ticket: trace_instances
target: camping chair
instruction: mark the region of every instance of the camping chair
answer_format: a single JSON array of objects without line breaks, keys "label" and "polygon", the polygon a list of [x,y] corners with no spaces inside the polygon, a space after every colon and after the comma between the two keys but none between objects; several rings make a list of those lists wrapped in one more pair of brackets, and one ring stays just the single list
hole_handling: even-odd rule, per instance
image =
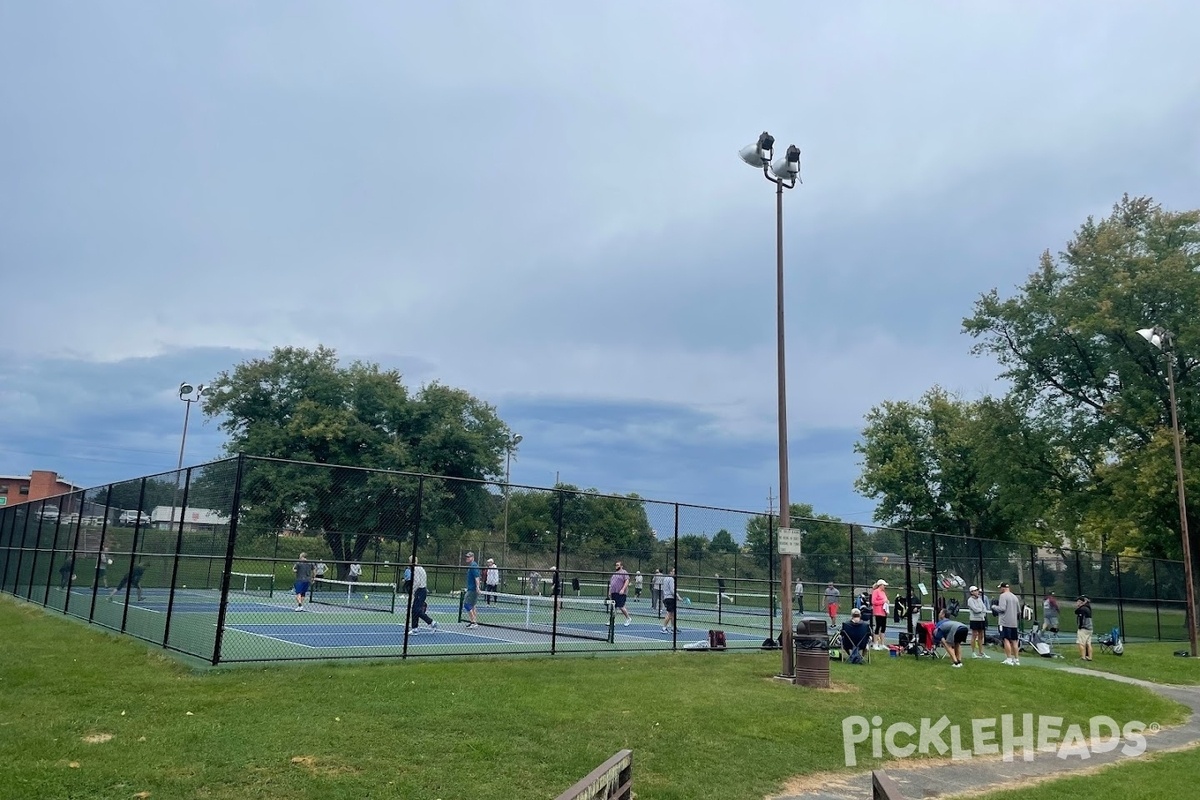
[{"label": "camping chair", "polygon": [[869,647],[871,640],[870,626],[863,625],[859,636],[853,636],[844,626],[838,633],[838,641],[845,654],[845,659],[850,663],[864,663],[869,664],[871,659],[871,651]]},{"label": "camping chair", "polygon": [[1100,647],[1101,653],[1108,653],[1116,655],[1122,655],[1124,649],[1120,634],[1119,628],[1115,627],[1108,633],[1096,640]]}]

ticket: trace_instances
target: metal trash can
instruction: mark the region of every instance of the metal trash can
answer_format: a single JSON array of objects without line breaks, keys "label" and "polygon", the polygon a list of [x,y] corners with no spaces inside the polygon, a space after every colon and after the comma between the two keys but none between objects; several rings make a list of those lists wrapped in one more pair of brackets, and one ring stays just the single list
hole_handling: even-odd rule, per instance
[{"label": "metal trash can", "polygon": [[826,620],[821,618],[799,620],[793,637],[794,657],[794,673],[793,684],[818,688],[830,688],[830,677],[829,636]]}]

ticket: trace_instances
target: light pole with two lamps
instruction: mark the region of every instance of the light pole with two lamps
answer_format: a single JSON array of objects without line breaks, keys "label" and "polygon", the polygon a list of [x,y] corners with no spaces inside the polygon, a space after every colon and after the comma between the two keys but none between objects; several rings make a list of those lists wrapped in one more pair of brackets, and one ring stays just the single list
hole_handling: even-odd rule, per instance
[{"label": "light pole with two lamps", "polygon": [[200,402],[210,388],[203,384],[192,385],[186,382],[180,382],[178,393],[179,399],[185,403],[185,415],[175,481],[175,491],[171,511],[170,524],[175,524],[174,515],[178,504],[179,482],[183,464],[190,413],[190,408],[193,403]]},{"label": "light pole with two lamps", "polygon": [[[783,257],[783,192],[796,186],[800,181],[800,150],[794,145],[789,145],[783,157],[774,160],[774,138],[765,130],[754,143],[739,151],[740,158],[750,166],[762,169],[763,176],[776,186],[776,286],[778,426],[778,454],[780,503],[779,528],[784,529],[790,527],[790,509],[787,438]],[[795,674],[792,646],[791,555],[781,558],[781,576],[782,675],[789,678]]]},{"label": "light pole with two lamps", "polygon": [[1164,328],[1157,327],[1138,330],[1139,335],[1163,352],[1167,366],[1170,411],[1174,444],[1178,505],[1180,520],[1184,566],[1185,592],[1187,611],[1186,615],[1191,655],[1195,657],[1200,656],[1197,646],[1197,629],[1195,617],[1196,610],[1189,531],[1186,508],[1186,498],[1180,433],[1173,370],[1172,353],[1174,337],[1172,333]]},{"label": "light pole with two lamps", "polygon": [[510,483],[511,467],[511,461],[513,457],[513,452],[523,439],[523,436],[519,434],[513,434],[506,444],[506,473],[504,507],[504,518],[503,527],[504,541],[507,542],[508,536],[509,500],[511,489]]}]

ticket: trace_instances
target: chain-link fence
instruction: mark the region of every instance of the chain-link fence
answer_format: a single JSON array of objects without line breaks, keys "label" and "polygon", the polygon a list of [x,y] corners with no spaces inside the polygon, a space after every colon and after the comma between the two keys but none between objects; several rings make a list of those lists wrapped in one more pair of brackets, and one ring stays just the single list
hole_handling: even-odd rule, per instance
[{"label": "chain-link fence", "polygon": [[970,587],[978,585],[989,600],[1008,582],[1027,607],[1025,627],[1050,622],[1066,633],[1074,630],[1073,598],[1083,593],[1092,598],[1097,632],[1118,626],[1129,640],[1181,640],[1187,638],[1182,563],[793,517],[804,551],[792,557],[794,586],[781,587],[774,515],[572,491],[250,457],[239,457],[0,509],[0,588],[16,597],[215,663],[228,662],[681,649],[709,645],[709,630],[722,630],[727,648],[759,649],[778,641],[784,590],[798,616],[823,615],[842,622],[879,581],[886,582],[888,629],[909,630],[942,608],[965,610]]}]

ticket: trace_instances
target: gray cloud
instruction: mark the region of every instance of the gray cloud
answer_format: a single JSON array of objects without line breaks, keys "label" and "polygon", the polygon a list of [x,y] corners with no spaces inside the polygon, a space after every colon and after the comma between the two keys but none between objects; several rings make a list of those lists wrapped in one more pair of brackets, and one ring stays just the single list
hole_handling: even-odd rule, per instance
[{"label": "gray cloud", "polygon": [[[172,450],[174,387],[196,353],[210,373],[275,345],[322,343],[401,367],[411,382],[445,379],[508,407],[528,408],[527,425],[557,403],[599,403],[634,409],[650,419],[590,425],[585,415],[547,426],[558,444],[541,457],[574,473],[595,470],[610,487],[631,490],[632,477],[677,496],[700,484],[757,504],[772,480],[774,390],[772,189],[733,155],[764,126],[805,151],[805,185],[786,197],[791,422],[795,442],[839,432],[841,456],[821,453],[820,471],[841,483],[810,487],[848,507],[855,464],[848,447],[866,409],[885,399],[914,398],[934,382],[974,394],[994,386],[995,366],[970,358],[958,324],[980,292],[1019,284],[1043,248],[1057,249],[1087,214],[1101,214],[1126,190],[1185,205],[1200,174],[1200,80],[1191,53],[1200,7],[1182,2],[1145,6],[852,3],[798,10],[790,3],[667,2],[580,7],[531,2],[412,5],[293,3],[286,18],[264,4],[63,7],[49,2],[7,8],[0,89],[0,259],[5,275],[38,275],[38,288],[6,307],[6,328],[16,352],[0,403],[26,426],[63,432],[32,446],[69,460],[76,440],[131,448],[127,466],[140,470]],[[700,460],[680,431],[695,430],[714,454],[703,469],[679,469]],[[741,477],[706,482],[728,456]]]}]

